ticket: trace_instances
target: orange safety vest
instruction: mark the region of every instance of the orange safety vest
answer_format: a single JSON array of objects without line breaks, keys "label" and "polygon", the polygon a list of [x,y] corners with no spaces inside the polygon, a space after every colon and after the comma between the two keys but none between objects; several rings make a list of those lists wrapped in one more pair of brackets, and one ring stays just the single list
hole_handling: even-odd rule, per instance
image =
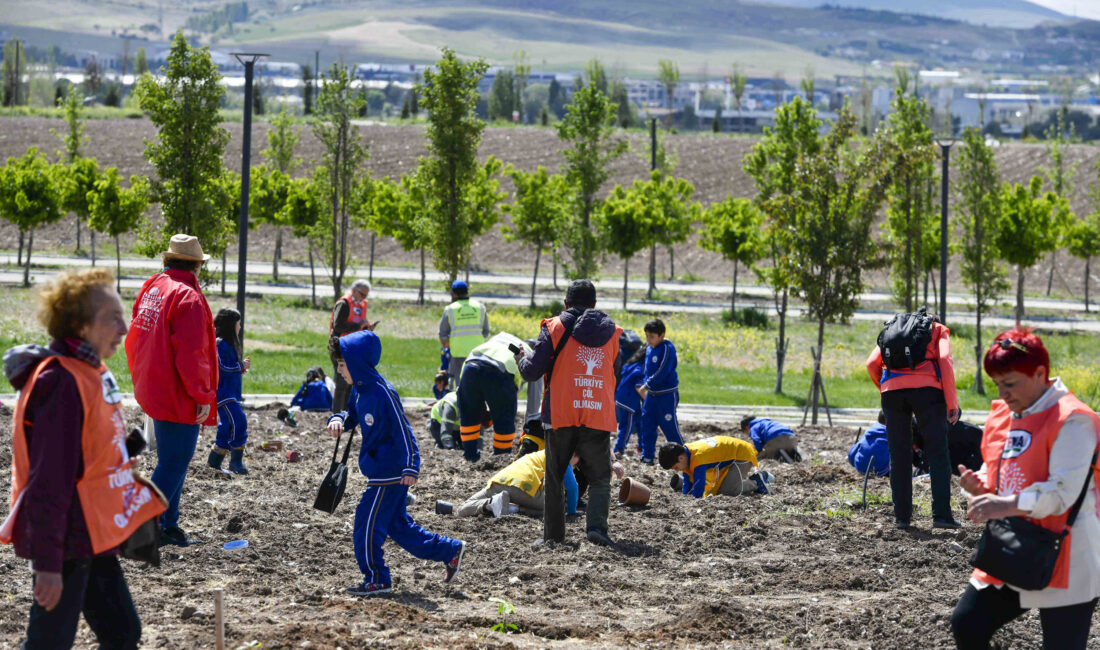
[{"label": "orange safety vest", "polygon": [[13,441],[13,463],[10,513],[0,528],[0,543],[12,543],[14,525],[29,477],[30,463],[25,433],[24,413],[34,383],[42,371],[52,362],[59,362],[76,381],[83,406],[83,425],[81,440],[84,471],[76,486],[94,554],[100,554],[118,546],[132,535],[139,526],[164,512],[166,508],[156,491],[146,484],[135,478],[131,460],[126,449],[125,421],[118,385],[104,364],[95,369],[85,362],[71,357],[50,357],[39,364],[20,394],[15,411]]},{"label": "orange safety vest", "polygon": [[[348,323],[357,325],[366,322],[369,299],[365,299],[362,301],[355,301],[350,294],[342,297],[340,300],[347,302],[349,309],[349,314],[347,320]],[[330,316],[330,333],[333,332],[335,308]],[[354,333],[354,331],[340,335],[345,337],[347,334]]]},{"label": "orange safety vest", "polygon": [[[999,483],[995,492],[1000,495],[1016,495],[1028,486],[1048,479],[1050,451],[1058,434],[1067,418],[1074,414],[1086,414],[1092,419],[1100,444],[1100,416],[1069,392],[1056,405],[1043,411],[1017,419],[1012,417],[1009,407],[1001,400],[992,401],[990,417],[986,421],[981,446],[981,451],[986,470],[985,487],[992,491],[998,476],[997,466],[1000,462]],[[1049,587],[1067,589],[1072,527],[1064,542]],[[1068,511],[1039,519],[1027,518],[1050,531],[1065,531]],[[998,585],[1003,582],[976,568],[971,575],[986,583]],[[1094,488],[1100,496],[1100,491],[1097,487],[1100,473],[1093,467]]]},{"label": "orange safety vest", "polygon": [[[551,392],[550,410],[552,427],[581,426],[602,431],[615,431],[617,427],[614,399],[616,385],[614,364],[619,352],[619,338],[623,328],[616,327],[615,333],[602,347],[594,348],[580,344],[575,338],[570,337],[555,360],[550,381],[545,389]],[[551,341],[555,350],[566,330],[559,317],[543,321],[551,336]]]}]

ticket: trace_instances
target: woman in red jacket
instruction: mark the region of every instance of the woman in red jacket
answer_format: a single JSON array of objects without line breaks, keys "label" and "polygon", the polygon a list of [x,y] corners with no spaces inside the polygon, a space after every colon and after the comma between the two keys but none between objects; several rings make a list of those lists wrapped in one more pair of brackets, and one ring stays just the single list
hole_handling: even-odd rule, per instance
[{"label": "woman in red jacket", "polygon": [[179,504],[187,469],[196,448],[200,425],[212,426],[217,424],[216,402],[218,368],[213,321],[210,309],[198,283],[197,274],[208,255],[204,255],[196,237],[176,234],[162,258],[166,268],[145,282],[135,300],[130,331],[126,339],[125,347],[137,402],[153,421],[157,445],[157,465],[151,478],[169,500],[169,506],[161,520],[163,530],[162,543],[186,546],[199,542],[179,528]]},{"label": "woman in red jacket", "polygon": [[20,393],[13,421],[11,510],[0,528],[0,542],[13,544],[17,556],[31,560],[34,588],[24,648],[70,648],[73,643],[82,612],[102,648],[134,649],[140,642],[141,626],[117,557],[119,546],[139,527],[164,511],[163,502],[134,473],[126,442],[125,422],[118,385],[103,362],[115,352],[128,328],[111,272],[99,269],[66,273],[42,292],[39,316],[52,338],[49,348],[33,345],[15,347],[4,354],[5,375]]},{"label": "woman in red jacket", "polygon": [[881,407],[885,415],[891,468],[890,479],[896,527],[906,529],[910,527],[912,514],[912,469],[913,438],[911,423],[915,416],[929,462],[932,494],[933,528],[955,529],[961,526],[953,517],[950,504],[951,471],[947,440],[948,423],[955,423],[960,415],[955,383],[948,328],[931,317],[919,313],[907,315],[908,318],[924,317],[931,320],[931,338],[924,355],[924,360],[911,368],[891,369],[884,363],[881,349],[876,345],[866,363],[868,374],[881,393]]}]

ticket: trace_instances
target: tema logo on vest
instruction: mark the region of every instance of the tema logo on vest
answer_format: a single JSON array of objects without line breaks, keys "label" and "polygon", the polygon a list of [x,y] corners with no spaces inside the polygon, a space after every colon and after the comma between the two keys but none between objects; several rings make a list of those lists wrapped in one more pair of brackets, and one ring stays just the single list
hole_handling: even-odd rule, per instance
[{"label": "tema logo on vest", "polygon": [[582,345],[578,345],[576,360],[585,367],[584,373],[574,376],[574,388],[580,389],[580,399],[573,399],[573,408],[580,409],[602,410],[603,402],[595,398],[594,390],[604,390],[604,379],[595,377],[594,371],[603,367],[605,355],[603,348],[595,348]]},{"label": "tema logo on vest", "polygon": [[1032,440],[1032,434],[1026,430],[1013,430],[1009,431],[1002,454],[1002,459],[1013,458],[1020,456],[1030,447]]}]

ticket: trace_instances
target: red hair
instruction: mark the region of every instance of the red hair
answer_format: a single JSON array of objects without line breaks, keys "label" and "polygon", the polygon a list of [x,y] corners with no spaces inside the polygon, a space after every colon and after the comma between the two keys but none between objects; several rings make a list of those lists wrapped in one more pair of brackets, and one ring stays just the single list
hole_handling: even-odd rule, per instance
[{"label": "red hair", "polygon": [[1049,377],[1050,367],[1049,354],[1041,339],[1028,328],[1005,330],[997,336],[985,354],[983,365],[986,373],[991,376],[1003,374],[1014,371],[1029,375],[1033,374],[1039,366],[1046,368]]}]

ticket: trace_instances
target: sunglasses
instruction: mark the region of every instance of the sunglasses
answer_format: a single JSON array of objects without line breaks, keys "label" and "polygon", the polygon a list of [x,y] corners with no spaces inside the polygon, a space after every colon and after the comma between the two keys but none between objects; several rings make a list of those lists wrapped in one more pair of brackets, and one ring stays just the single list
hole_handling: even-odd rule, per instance
[{"label": "sunglasses", "polygon": [[1011,339],[1001,339],[993,342],[990,348],[999,346],[1002,350],[1015,349],[1026,354],[1030,352],[1029,349],[1020,343]]}]

